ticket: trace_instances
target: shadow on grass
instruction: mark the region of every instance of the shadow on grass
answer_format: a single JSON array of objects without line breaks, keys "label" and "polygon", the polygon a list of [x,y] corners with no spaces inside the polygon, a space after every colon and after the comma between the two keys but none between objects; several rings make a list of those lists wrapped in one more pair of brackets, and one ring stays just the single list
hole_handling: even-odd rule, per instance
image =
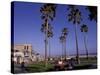
[{"label": "shadow on grass", "polygon": [[73,70],[77,70],[88,69],[97,69],[97,65],[87,64],[85,65],[80,65],[74,66]]}]

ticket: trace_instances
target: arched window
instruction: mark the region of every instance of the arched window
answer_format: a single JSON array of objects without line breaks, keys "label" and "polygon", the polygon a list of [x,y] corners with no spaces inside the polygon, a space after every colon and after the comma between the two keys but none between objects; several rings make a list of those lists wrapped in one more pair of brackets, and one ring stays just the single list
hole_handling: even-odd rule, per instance
[{"label": "arched window", "polygon": [[28,47],[27,45],[27,49],[28,51]]},{"label": "arched window", "polygon": [[24,49],[27,50],[28,50],[29,47],[28,46],[24,46]]}]

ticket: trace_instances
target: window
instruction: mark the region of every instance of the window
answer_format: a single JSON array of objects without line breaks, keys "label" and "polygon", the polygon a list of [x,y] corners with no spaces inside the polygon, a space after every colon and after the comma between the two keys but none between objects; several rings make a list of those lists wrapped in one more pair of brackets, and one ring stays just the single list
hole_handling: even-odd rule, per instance
[{"label": "window", "polygon": [[28,46],[24,46],[25,51],[27,49],[28,51]]},{"label": "window", "polygon": [[24,46],[24,49],[26,49],[26,46]]},{"label": "window", "polygon": [[27,49],[28,51],[28,47],[27,45]]}]

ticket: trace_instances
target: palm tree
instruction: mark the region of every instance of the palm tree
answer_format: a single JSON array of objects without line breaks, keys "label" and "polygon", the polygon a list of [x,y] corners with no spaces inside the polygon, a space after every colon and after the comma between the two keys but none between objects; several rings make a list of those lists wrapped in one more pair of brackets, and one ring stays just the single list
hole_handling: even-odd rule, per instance
[{"label": "palm tree", "polygon": [[[66,60],[66,38],[68,34],[68,29],[67,28],[63,28],[62,33],[59,39],[60,39],[60,40],[62,44],[62,51],[65,51],[64,52],[64,57]],[[63,52],[62,53],[62,58],[63,56]]]},{"label": "palm tree", "polygon": [[50,38],[54,37],[53,36],[53,32],[52,29],[53,29],[51,25],[49,23],[48,30],[48,34],[47,34],[49,41],[48,39],[49,49],[49,58],[51,58],[51,51]]},{"label": "palm tree", "polygon": [[64,56],[64,36],[61,35],[59,38],[60,42],[62,45],[62,59]]},{"label": "palm tree", "polygon": [[81,32],[85,33],[84,34],[84,43],[86,51],[86,57],[88,60],[88,51],[86,43],[86,33],[88,32],[88,28],[87,25],[83,24],[81,27],[80,31],[81,29]]},{"label": "palm tree", "polygon": [[62,33],[64,37],[64,56],[66,60],[66,38],[68,33],[68,29],[67,28],[63,28]]},{"label": "palm tree", "polygon": [[48,29],[49,25],[48,27],[49,20],[53,21],[53,17],[54,19],[56,12],[55,14],[56,5],[52,4],[44,4],[43,7],[40,8],[40,11],[42,15],[41,18],[43,19],[44,23],[45,24],[42,24],[41,30],[44,32],[45,36],[45,67],[47,67],[47,51],[49,50],[47,50],[48,36]]},{"label": "palm tree", "polygon": [[81,13],[79,9],[72,5],[70,5],[68,9],[70,12],[68,15],[68,19],[69,23],[70,21],[74,23],[72,24],[76,24],[75,25],[74,29],[75,27],[75,33],[76,45],[76,58],[78,65],[80,63],[79,58],[79,50],[78,45],[77,32],[77,25],[80,24],[81,19],[82,21],[81,17]]},{"label": "palm tree", "polygon": [[[97,7],[95,6],[87,6],[86,8],[89,12],[88,18],[90,18],[88,19],[92,21],[93,20],[97,22]],[[94,13],[94,11],[95,11],[95,12]]]}]

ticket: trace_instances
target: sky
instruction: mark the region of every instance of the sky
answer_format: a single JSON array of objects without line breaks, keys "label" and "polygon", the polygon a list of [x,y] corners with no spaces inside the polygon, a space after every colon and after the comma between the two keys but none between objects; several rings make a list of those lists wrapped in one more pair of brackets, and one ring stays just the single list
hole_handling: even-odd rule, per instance
[{"label": "sky", "polygon": [[[33,50],[42,55],[44,55],[45,46],[44,41],[44,34],[40,31],[43,20],[41,18],[40,7],[43,6],[43,3],[20,2],[14,2],[14,44],[32,44]],[[65,27],[67,27],[69,32],[67,36],[66,47],[66,53],[67,55],[76,54],[76,46],[75,39],[74,24],[72,22],[68,22],[68,20],[67,16],[69,12],[67,9],[68,6],[63,4],[64,5],[61,4],[57,5],[56,14],[56,16],[52,22],[50,22],[53,27],[53,32],[54,36],[50,39],[51,47],[51,55],[53,56],[57,55],[61,55],[62,53],[62,46],[60,42],[59,38],[61,34],[61,30]],[[97,53],[97,25],[95,21],[90,21],[88,18],[88,14],[89,14],[88,10],[85,9],[85,6],[77,6],[75,7],[79,8],[82,13],[82,17],[83,19],[80,25],[78,25],[77,32],[78,39],[79,53],[81,54],[85,54],[86,51],[85,50],[83,34],[80,30],[80,26],[83,24],[86,24],[88,27],[87,40],[87,44],[88,52],[91,53]]]}]

